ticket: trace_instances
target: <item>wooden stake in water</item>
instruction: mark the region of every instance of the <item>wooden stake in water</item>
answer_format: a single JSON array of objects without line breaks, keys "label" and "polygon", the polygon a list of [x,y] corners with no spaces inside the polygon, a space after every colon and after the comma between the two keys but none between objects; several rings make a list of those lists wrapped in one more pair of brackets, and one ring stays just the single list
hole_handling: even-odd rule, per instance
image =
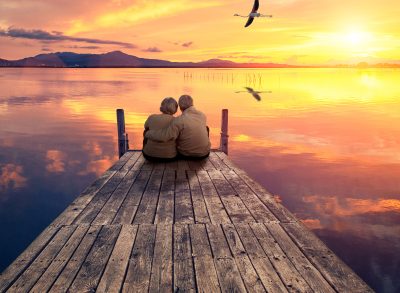
[{"label": "wooden stake in water", "polygon": [[228,154],[228,136],[229,138],[228,131],[228,109],[223,109],[222,111],[221,130],[220,148],[223,153]]},{"label": "wooden stake in water", "polygon": [[124,154],[129,148],[128,134],[126,133],[125,129],[125,125],[124,110],[122,109],[117,109],[116,114],[117,112],[117,117],[118,137],[118,147],[119,157],[122,157]]}]

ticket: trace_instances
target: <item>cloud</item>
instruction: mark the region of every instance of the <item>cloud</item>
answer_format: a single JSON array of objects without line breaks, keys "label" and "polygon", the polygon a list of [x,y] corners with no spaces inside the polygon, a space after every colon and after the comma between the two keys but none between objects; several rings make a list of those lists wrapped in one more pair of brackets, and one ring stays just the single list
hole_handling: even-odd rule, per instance
[{"label": "cloud", "polygon": [[64,48],[75,49],[87,49],[94,50],[102,48],[99,46],[79,46],[76,45],[72,46],[64,46]]},{"label": "cloud", "polygon": [[191,40],[190,42],[186,42],[181,44],[182,47],[189,47],[193,45],[193,43]]},{"label": "cloud", "polygon": [[159,53],[157,52],[162,52],[162,50],[156,47],[150,47],[146,49],[141,50],[144,52],[155,52]]},{"label": "cloud", "polygon": [[48,162],[47,166],[46,164],[46,169],[48,172],[55,173],[60,173],[65,171],[65,164],[63,161],[66,157],[66,155],[62,152],[58,150],[48,150],[46,154],[46,159]]},{"label": "cloud", "polygon": [[16,28],[10,27],[6,30],[0,29],[0,36],[14,38],[18,38],[36,40],[43,41],[58,42],[67,41],[80,42],[92,44],[97,44],[116,45],[121,46],[127,48],[136,48],[136,46],[130,43],[122,42],[107,40],[103,40],[91,38],[84,38],[68,36],[65,35],[61,32],[56,31],[50,32],[38,29],[28,30],[21,28]]},{"label": "cloud", "polygon": [[22,175],[23,171],[23,167],[19,165],[11,164],[7,164],[3,166],[2,166],[0,170],[0,191],[4,191],[8,189],[9,188],[20,188],[25,186],[26,184],[27,178],[26,178]]}]

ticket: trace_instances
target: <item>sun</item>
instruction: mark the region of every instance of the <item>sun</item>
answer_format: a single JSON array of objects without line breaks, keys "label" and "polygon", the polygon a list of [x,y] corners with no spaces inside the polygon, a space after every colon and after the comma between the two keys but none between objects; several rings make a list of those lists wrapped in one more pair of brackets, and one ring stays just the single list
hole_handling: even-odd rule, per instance
[{"label": "sun", "polygon": [[348,44],[354,46],[359,46],[364,45],[368,42],[370,38],[370,34],[366,32],[354,30],[352,30],[345,33],[344,37],[344,41]]}]

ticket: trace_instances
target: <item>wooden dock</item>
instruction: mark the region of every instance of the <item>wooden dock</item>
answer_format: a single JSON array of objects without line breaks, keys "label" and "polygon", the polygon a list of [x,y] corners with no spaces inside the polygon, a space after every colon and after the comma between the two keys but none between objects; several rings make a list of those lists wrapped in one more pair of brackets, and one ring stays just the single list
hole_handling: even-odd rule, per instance
[{"label": "wooden dock", "polygon": [[0,292],[180,292],[192,291],[209,292],[373,292],[370,288],[345,264],[270,194],[242,170],[234,165],[223,152],[212,152],[207,160],[199,161],[178,161],[170,163],[153,163],[146,161],[139,151],[129,151],[90,186],[50,225],[35,240],[0,276]]}]

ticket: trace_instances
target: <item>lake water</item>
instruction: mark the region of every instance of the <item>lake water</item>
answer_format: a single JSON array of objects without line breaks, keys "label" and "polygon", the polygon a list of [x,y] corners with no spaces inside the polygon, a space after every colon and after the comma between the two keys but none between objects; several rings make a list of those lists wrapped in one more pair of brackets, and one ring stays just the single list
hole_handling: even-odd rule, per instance
[{"label": "lake water", "polygon": [[[213,147],[218,147],[221,109],[229,108],[230,158],[261,183],[312,230],[341,258],[373,288],[379,292],[400,292],[400,71],[392,69],[262,69],[234,69],[22,69],[1,68],[0,76],[0,272],[4,269],[86,186],[117,160],[116,108],[124,108],[131,147],[140,148],[144,121],[149,114],[158,112],[160,100],[167,96],[178,97],[184,93],[194,96],[196,107],[207,114]],[[262,92],[260,102],[246,92],[245,86]]]}]

